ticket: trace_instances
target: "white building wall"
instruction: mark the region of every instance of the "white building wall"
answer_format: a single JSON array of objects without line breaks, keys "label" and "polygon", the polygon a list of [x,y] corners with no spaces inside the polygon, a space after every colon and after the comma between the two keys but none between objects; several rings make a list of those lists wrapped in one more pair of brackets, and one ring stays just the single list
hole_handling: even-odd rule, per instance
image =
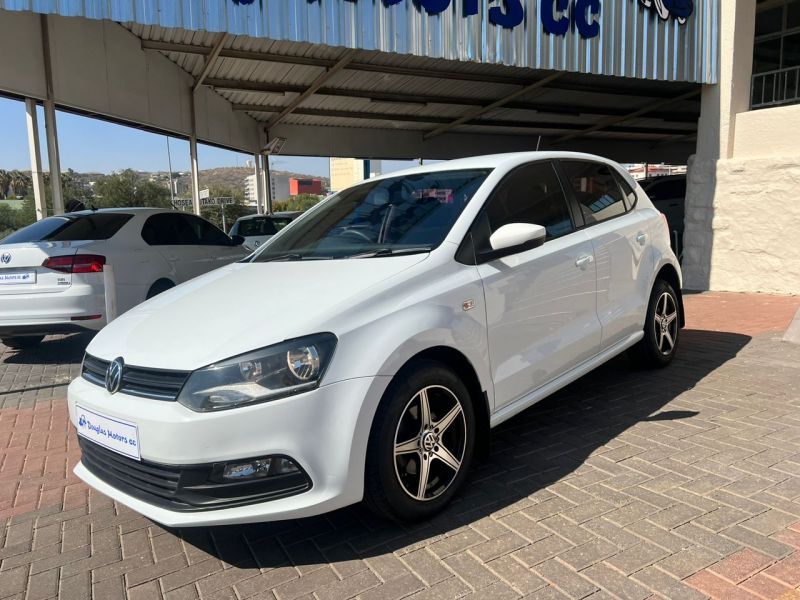
[{"label": "white building wall", "polygon": [[273,202],[287,200],[290,196],[289,183],[290,175],[278,174],[272,173],[270,178],[271,196]]},{"label": "white building wall", "polygon": [[720,43],[720,84],[704,89],[696,155],[690,162],[684,241],[684,286],[690,289],[800,294],[800,262],[797,258],[797,243],[800,212],[797,190],[800,179],[800,147],[797,133],[800,129],[800,105],[750,111],[750,97],[756,0],[727,0],[721,4]]}]

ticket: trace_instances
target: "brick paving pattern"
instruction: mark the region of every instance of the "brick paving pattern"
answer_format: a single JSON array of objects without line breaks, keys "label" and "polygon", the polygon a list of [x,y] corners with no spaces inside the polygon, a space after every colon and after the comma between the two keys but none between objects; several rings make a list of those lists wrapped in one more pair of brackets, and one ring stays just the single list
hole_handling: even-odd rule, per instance
[{"label": "brick paving pattern", "polygon": [[0,346],[0,598],[35,600],[51,598],[292,599],[507,598],[695,598],[800,599],[800,347],[780,341],[779,333],[800,303],[800,298],[708,294],[687,296],[690,329],[684,330],[680,356],[664,371],[634,371],[623,356],[493,431],[490,455],[478,463],[463,495],[434,521],[404,528],[377,520],[359,506],[312,519],[246,526],[167,530],[85,487],[70,471],[80,456],[64,402],[64,384],[77,373],[86,337],[56,338],[34,352],[13,353]]}]

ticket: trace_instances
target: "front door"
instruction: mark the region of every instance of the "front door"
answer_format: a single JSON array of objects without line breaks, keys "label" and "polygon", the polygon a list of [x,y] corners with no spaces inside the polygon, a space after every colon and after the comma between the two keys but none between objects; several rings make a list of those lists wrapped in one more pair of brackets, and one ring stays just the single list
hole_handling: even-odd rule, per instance
[{"label": "front door", "polygon": [[[484,284],[490,357],[495,388],[495,411],[521,398],[598,353],[601,333],[596,311],[596,273],[593,246],[586,233],[575,229],[566,198],[551,161],[540,161],[517,168],[502,181],[487,202],[473,229],[479,273]],[[481,259],[490,256],[489,235],[508,223],[532,223],[546,227],[547,237],[543,246],[493,260]]]}]

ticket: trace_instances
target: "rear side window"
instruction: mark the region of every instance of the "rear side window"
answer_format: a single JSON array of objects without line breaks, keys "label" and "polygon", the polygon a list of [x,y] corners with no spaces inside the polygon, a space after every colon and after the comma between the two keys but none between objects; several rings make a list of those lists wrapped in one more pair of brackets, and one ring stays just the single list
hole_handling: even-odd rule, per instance
[{"label": "rear side window", "polygon": [[592,225],[625,214],[627,210],[622,192],[609,166],[599,163],[584,161],[561,161],[569,185],[576,200],[586,225]]},{"label": "rear side window", "polygon": [[142,230],[142,237],[147,244],[151,245],[196,245],[200,243],[193,230],[179,213],[162,213],[150,216],[145,223]]},{"label": "rear side window", "polygon": [[94,241],[111,239],[134,215],[121,213],[96,213],[87,215],[71,216],[59,216],[49,217],[19,230],[2,240],[3,244],[23,243],[49,241]]},{"label": "rear side window", "polygon": [[686,193],[686,179],[680,178],[660,181],[656,181],[644,188],[646,192],[652,201],[673,200],[677,199],[684,200]]}]

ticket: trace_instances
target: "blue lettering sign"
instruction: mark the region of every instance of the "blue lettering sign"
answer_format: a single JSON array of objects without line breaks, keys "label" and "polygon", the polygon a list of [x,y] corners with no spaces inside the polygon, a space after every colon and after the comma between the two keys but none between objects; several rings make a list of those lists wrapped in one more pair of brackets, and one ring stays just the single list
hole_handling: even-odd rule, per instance
[{"label": "blue lettering sign", "polygon": [[505,10],[498,6],[490,7],[488,13],[489,21],[493,24],[504,28],[511,29],[522,23],[524,19],[524,11],[521,0],[503,0]]},{"label": "blue lettering sign", "polygon": [[[541,19],[545,32],[554,35],[563,36],[568,32],[570,23],[568,16],[562,14],[569,9],[569,0],[541,0]],[[561,13],[556,19],[555,12]]]},{"label": "blue lettering sign", "polygon": [[[571,30],[575,30],[582,38],[591,39],[600,36],[600,18],[602,6],[601,0],[540,0],[539,18],[546,34],[564,36]],[[525,0],[488,0],[488,19],[491,24],[508,29],[513,29],[525,21]],[[695,0],[632,0],[644,8],[653,10],[661,19],[666,20],[672,17],[682,24],[693,14]],[[438,15],[460,0],[412,0],[418,9],[430,15]],[[462,14],[465,18],[479,15],[481,0],[461,0]],[[388,7],[400,4],[405,0],[381,0],[383,5]],[[252,5],[255,0],[231,0],[236,5]],[[306,0],[310,3],[326,0]],[[529,0],[531,6],[535,6],[535,0]],[[347,0],[354,3],[359,0]]]}]

